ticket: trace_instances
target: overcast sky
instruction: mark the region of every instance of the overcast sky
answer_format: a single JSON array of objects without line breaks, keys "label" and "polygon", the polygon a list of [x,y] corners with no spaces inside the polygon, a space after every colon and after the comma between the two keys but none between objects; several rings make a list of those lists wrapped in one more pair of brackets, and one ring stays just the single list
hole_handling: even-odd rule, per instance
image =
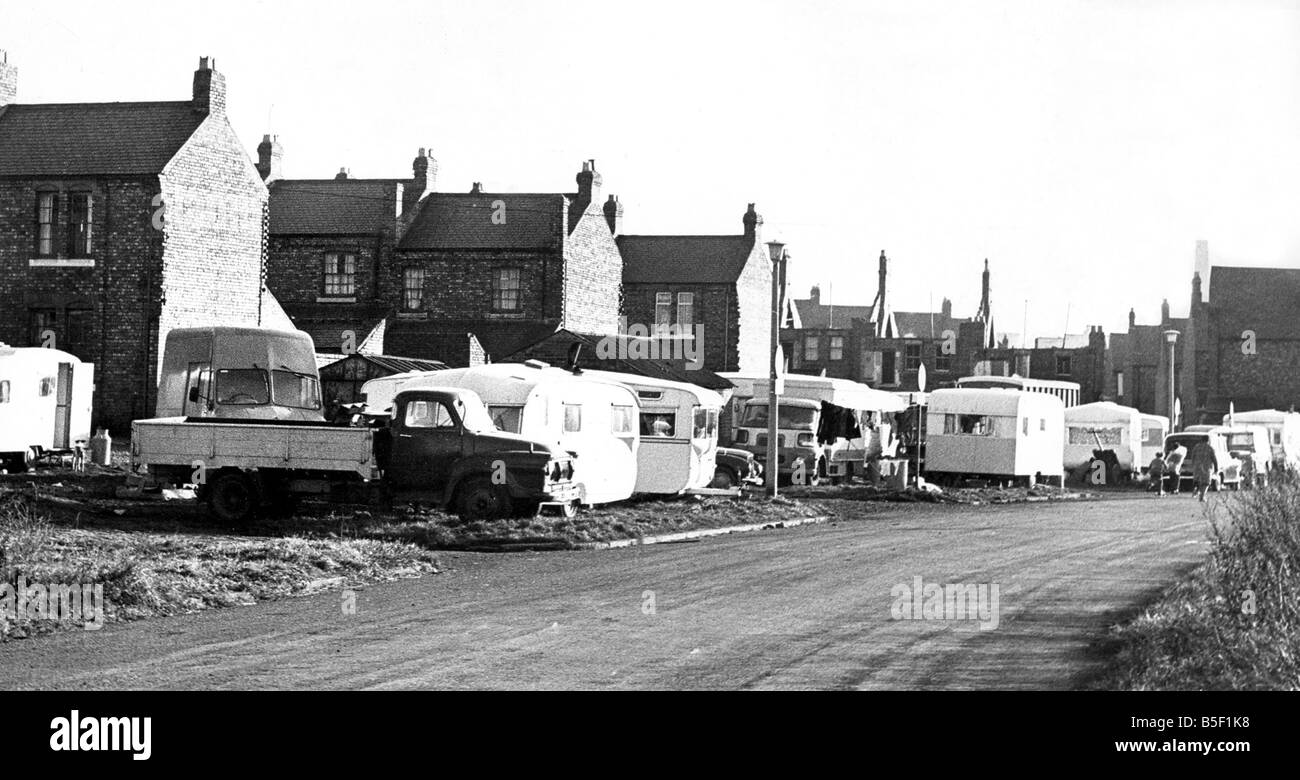
[{"label": "overcast sky", "polygon": [[883,248],[894,261],[890,292],[899,309],[923,310],[949,296],[959,317],[975,314],[983,258],[990,259],[998,329],[1019,332],[1027,298],[1030,333],[1055,336],[1093,324],[1123,330],[1130,305],[1143,323],[1157,321],[1161,297],[1170,297],[1176,314],[1186,310],[1196,239],[1207,239],[1216,264],[1300,266],[1300,3],[1280,0],[1031,2],[663,2],[357,2],[0,2],[0,45],[20,69],[20,102],[185,99],[199,55],[213,55],[228,81],[231,121],[253,155],[263,132],[280,134],[289,177],[330,177],[343,165],[362,177],[407,177],[417,147],[430,146],[440,163],[439,189],[467,192],[474,180],[501,191],[569,191],[582,160],[595,157],[606,191],[622,197],[628,233],[737,233],[748,201],[766,217],[765,237],[785,240],[792,254],[791,289],[801,298],[815,282],[838,303],[868,304],[875,293],[876,259]]}]

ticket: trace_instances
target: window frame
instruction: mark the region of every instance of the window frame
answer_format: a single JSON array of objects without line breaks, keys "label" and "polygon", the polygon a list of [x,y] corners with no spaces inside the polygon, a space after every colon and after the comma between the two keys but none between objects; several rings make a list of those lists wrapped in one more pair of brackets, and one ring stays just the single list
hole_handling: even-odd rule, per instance
[{"label": "window frame", "polygon": [[[523,309],[522,292],[522,269],[517,266],[507,266],[493,269],[491,285],[492,305],[491,311],[495,313],[510,314],[522,313]],[[513,279],[513,287],[506,284]],[[509,298],[512,293],[514,298]]]},{"label": "window frame", "polygon": [[[922,342],[912,342],[903,344],[903,371],[918,371],[922,363],[924,351]],[[915,355],[911,354],[915,349]]]},{"label": "window frame", "polygon": [[[403,269],[402,284],[402,297],[403,311],[417,311],[423,308],[423,303],[426,275],[426,269],[419,267],[407,267]],[[418,280],[417,284],[412,285],[412,275]]]},{"label": "window frame", "polygon": [[840,335],[833,335],[829,337],[828,350],[828,360],[833,361],[842,361],[844,349],[844,336]]},{"label": "window frame", "polygon": [[[1057,354],[1055,357],[1055,370],[1056,376],[1071,376],[1073,367],[1072,362],[1072,356],[1067,354]],[[1065,371],[1061,370],[1064,361]]]},{"label": "window frame", "polygon": [[815,335],[807,335],[804,337],[803,350],[803,359],[808,362],[819,362],[820,358],[820,337]]},{"label": "window frame", "polygon": [[672,324],[673,310],[673,292],[658,292],[655,294],[654,315],[654,324],[656,328],[663,326],[668,326]]},{"label": "window frame", "polygon": [[[68,220],[64,237],[66,256],[70,258],[78,258],[82,259],[91,257],[93,252],[93,234],[94,200],[93,193],[82,190],[67,193],[67,210]],[[79,213],[78,204],[84,202],[84,214]]]},{"label": "window frame", "polygon": [[[36,192],[35,251],[37,257],[46,258],[57,257],[58,247],[59,195],[57,191],[46,190]],[[49,202],[48,215],[45,203],[47,197]]]},{"label": "window frame", "polygon": [[357,256],[355,252],[333,250],[323,253],[321,282],[322,296],[326,298],[355,298],[357,285]]},{"label": "window frame", "polygon": [[[678,325],[688,329],[694,324],[695,298],[694,292],[690,291],[679,291],[676,295],[676,316]],[[685,311],[686,316],[682,316]]]}]

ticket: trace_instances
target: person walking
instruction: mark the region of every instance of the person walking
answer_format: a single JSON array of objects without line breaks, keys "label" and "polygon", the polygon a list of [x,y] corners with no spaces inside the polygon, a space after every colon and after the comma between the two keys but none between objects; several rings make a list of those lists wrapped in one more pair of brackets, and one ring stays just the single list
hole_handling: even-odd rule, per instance
[{"label": "person walking", "polygon": [[1149,490],[1155,490],[1162,498],[1165,494],[1165,485],[1164,481],[1165,461],[1157,454],[1153,459],[1148,468],[1149,480]]},{"label": "person walking", "polygon": [[1190,455],[1196,493],[1199,501],[1206,502],[1206,493],[1211,483],[1218,472],[1219,466],[1214,450],[1207,440],[1196,444]]},{"label": "person walking", "polygon": [[1175,442],[1169,446],[1165,457],[1165,473],[1170,481],[1170,493],[1176,495],[1180,493],[1181,469],[1188,454],[1187,447]]}]

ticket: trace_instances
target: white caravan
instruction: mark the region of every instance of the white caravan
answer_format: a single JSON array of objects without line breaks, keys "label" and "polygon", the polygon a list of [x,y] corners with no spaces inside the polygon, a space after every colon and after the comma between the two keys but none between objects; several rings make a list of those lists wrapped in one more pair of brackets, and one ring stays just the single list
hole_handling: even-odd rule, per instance
[{"label": "white caravan", "polygon": [[13,471],[24,470],[34,458],[47,451],[68,452],[80,442],[89,445],[94,385],[94,365],[61,350],[42,348],[14,348],[0,343],[0,467]]},{"label": "white caravan", "polygon": [[638,464],[636,493],[675,494],[708,487],[715,475],[718,440],[718,421],[724,398],[718,393],[692,384],[615,372],[584,370],[582,376],[622,384],[635,392],[640,406]]},{"label": "white caravan", "polygon": [[1300,468],[1300,413],[1271,410],[1256,410],[1258,411],[1238,412],[1224,416],[1224,424],[1247,425],[1261,425],[1267,429],[1269,434],[1274,466],[1285,468]]},{"label": "white caravan", "polygon": [[928,398],[925,469],[926,476],[940,475],[947,478],[970,477],[988,477],[1032,484],[1039,479],[1063,484],[1063,457],[1065,438],[1064,403],[1052,394],[1002,389],[978,389],[960,388],[934,390]]},{"label": "white caravan", "polygon": [[1163,448],[1164,440],[1169,432],[1169,419],[1163,416],[1147,414],[1141,415],[1143,429],[1141,451],[1141,470],[1145,472],[1149,464],[1158,456],[1163,458],[1164,452]]},{"label": "white caravan", "polygon": [[575,455],[574,480],[582,484],[582,503],[588,505],[609,503],[628,499],[635,491],[637,480],[637,458],[640,440],[636,424],[638,405],[635,393],[626,386],[572,373],[538,361],[503,363],[440,371],[404,373],[372,380],[362,385],[362,395],[370,412],[384,413],[390,409],[394,397],[401,390],[434,387],[454,387],[473,390],[481,397],[497,429],[556,444]]},{"label": "white caravan", "polygon": [[1093,450],[1111,450],[1115,452],[1121,469],[1130,473],[1138,473],[1142,465],[1143,426],[1141,413],[1133,408],[1103,401],[1066,408],[1064,413],[1066,436],[1064,452],[1064,466],[1067,471],[1082,467],[1093,459]]}]

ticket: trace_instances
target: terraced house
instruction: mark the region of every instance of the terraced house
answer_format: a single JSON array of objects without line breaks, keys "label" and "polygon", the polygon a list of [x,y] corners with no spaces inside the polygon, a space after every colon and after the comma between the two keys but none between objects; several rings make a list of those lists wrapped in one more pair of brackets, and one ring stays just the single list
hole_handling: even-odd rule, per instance
[{"label": "terraced house", "polygon": [[188,99],[175,101],[38,104],[17,103],[18,71],[0,50],[0,301],[0,340],[16,346],[54,345],[96,364],[95,424],[125,434],[131,419],[150,416],[154,410],[160,345],[171,328],[201,325],[288,325],[263,289],[266,188],[226,118],[227,84],[211,59],[200,60]]},{"label": "terraced house", "polygon": [[601,177],[589,159],[577,176],[577,192],[533,193],[488,192],[478,183],[467,193],[437,192],[437,161],[422,148],[413,165],[413,178],[402,180],[351,179],[344,171],[331,180],[276,180],[281,153],[276,139],[266,138],[259,156],[263,172],[270,181],[270,286],[298,325],[314,335],[318,351],[335,352],[350,333],[358,348],[408,357],[442,360],[457,367],[499,358],[559,328],[601,332],[616,331],[621,297],[622,262],[613,238],[621,208],[614,196],[601,203]]}]

